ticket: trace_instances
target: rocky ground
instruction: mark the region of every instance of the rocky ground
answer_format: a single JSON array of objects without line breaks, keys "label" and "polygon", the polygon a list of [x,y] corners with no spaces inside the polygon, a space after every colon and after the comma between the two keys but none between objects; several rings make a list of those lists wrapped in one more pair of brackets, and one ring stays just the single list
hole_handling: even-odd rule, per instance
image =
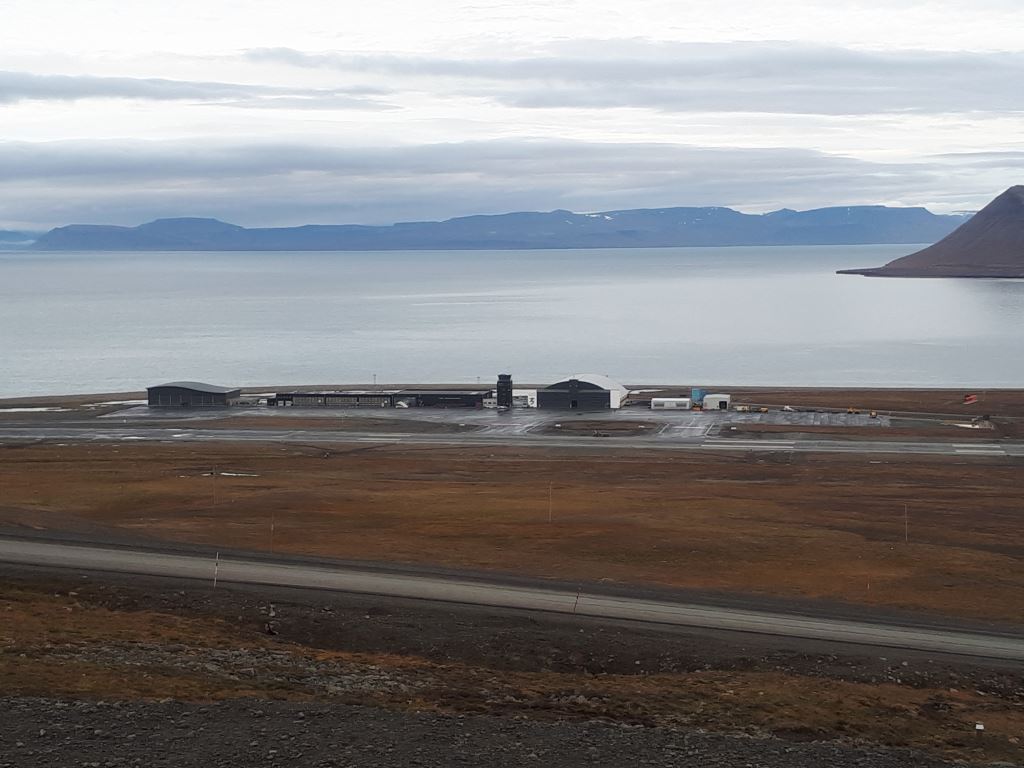
[{"label": "rocky ground", "polygon": [[400,712],[350,705],[242,700],[205,705],[176,702],[113,702],[63,701],[35,698],[0,698],[0,768],[163,766],[190,768],[265,766],[421,768],[457,766],[519,767],[524,766],[633,766],[761,768],[895,768],[905,766],[937,768],[954,764],[907,751],[822,743],[795,744],[777,740],[664,728],[649,728],[594,721],[550,723],[509,716],[460,715],[432,712]]},{"label": "rocky ground", "polygon": [[[580,619],[285,589],[230,588],[108,575],[100,579],[0,570],[0,768],[47,766],[219,765],[402,766],[482,765],[821,766],[945,766],[958,760],[980,765],[1017,765],[1024,756],[1024,673],[1012,667],[906,653],[716,633],[697,634]],[[984,739],[972,732],[976,721],[987,723]]]}]

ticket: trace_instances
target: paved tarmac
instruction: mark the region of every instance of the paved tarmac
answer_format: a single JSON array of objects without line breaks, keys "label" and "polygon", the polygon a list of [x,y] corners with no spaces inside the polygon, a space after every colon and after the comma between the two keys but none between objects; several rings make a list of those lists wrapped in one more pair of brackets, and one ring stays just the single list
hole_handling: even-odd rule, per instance
[{"label": "paved tarmac", "polygon": [[614,410],[560,412],[527,408],[499,411],[494,409],[396,408],[302,408],[234,407],[227,411],[220,409],[176,409],[133,406],[96,416],[99,420],[116,420],[152,424],[162,421],[201,423],[210,419],[235,418],[262,419],[270,429],[275,420],[293,418],[332,420],[337,423],[352,419],[377,421],[383,423],[424,423],[469,426],[487,433],[528,433],[549,428],[556,423],[567,423],[580,419],[590,422],[646,424],[651,430],[695,435],[715,433],[731,424],[758,424],[778,426],[887,427],[891,425],[891,416],[880,412],[873,417],[865,413],[771,410],[766,412],[727,410],[723,411],[661,410],[633,407]]},{"label": "paved tarmac", "polygon": [[875,623],[748,610],[533,587],[514,586],[497,582],[442,577],[426,574],[372,571],[282,561],[215,558],[209,556],[162,553],[157,551],[0,538],[0,561],[16,564],[194,579],[209,582],[212,588],[221,583],[258,584],[379,595],[511,609],[571,614],[601,619],[734,631],[873,646],[880,646],[1024,662],[1024,634],[965,632],[942,628]]},{"label": "paved tarmac", "polygon": [[738,438],[664,430],[640,437],[542,434],[530,432],[476,432],[421,434],[320,429],[300,430],[273,427],[236,429],[172,428],[124,424],[119,425],[87,423],[82,425],[36,426],[0,426],[0,441],[59,442],[290,442],[308,444],[364,443],[371,444],[512,447],[586,448],[610,450],[672,450],[865,454],[873,455],[910,454],[992,459],[1024,456],[1024,441],[1014,440],[957,442],[925,440],[900,441],[874,440]]}]

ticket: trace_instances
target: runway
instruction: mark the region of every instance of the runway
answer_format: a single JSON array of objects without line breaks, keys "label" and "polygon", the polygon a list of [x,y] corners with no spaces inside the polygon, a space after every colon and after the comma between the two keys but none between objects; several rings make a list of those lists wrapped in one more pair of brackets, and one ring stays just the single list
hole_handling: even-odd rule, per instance
[{"label": "runway", "polygon": [[598,437],[587,435],[543,435],[532,433],[497,433],[477,432],[421,434],[338,430],[265,428],[223,429],[90,424],[79,426],[0,426],[0,441],[61,442],[292,442],[310,444],[364,443],[373,444],[503,447],[583,448],[605,450],[666,450],[870,454],[904,454],[991,458],[1024,457],[1024,441],[1014,440],[963,442],[921,440],[901,441],[874,440],[736,438],[702,435],[676,435],[669,433],[638,437]]},{"label": "runway", "polygon": [[1024,634],[995,634],[825,618],[608,595],[551,588],[512,586],[495,581],[448,578],[433,575],[375,571],[263,559],[220,558],[145,550],[0,538],[0,562],[88,571],[182,578],[203,581],[211,588],[226,583],[296,587],[330,591],[380,595],[508,609],[536,611],[584,616],[591,618],[752,633],[1016,661],[1024,661]]}]

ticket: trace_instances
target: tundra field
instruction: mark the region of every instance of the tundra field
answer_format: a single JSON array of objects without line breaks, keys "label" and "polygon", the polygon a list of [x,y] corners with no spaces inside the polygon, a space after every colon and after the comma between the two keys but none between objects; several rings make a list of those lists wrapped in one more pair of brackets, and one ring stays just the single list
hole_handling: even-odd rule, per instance
[{"label": "tundra field", "polygon": [[607,581],[784,597],[823,599],[1006,621],[1018,621],[1024,600],[1024,552],[1019,504],[1024,484],[1017,459],[829,455],[646,453],[583,450],[269,444],[129,444],[6,445],[0,448],[0,523],[21,528],[122,533],[238,549],[268,550],[338,558],[500,571],[562,580]]}]

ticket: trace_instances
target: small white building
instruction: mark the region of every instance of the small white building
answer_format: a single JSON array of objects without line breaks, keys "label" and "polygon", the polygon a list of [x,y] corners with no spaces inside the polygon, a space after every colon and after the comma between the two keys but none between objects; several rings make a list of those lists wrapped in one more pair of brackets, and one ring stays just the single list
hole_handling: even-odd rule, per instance
[{"label": "small white building", "polygon": [[704,396],[703,403],[704,410],[728,410],[731,406],[731,395],[727,394],[708,394]]},{"label": "small white building", "polygon": [[650,402],[652,410],[688,410],[692,408],[692,402],[690,398],[666,398],[652,398]]}]

